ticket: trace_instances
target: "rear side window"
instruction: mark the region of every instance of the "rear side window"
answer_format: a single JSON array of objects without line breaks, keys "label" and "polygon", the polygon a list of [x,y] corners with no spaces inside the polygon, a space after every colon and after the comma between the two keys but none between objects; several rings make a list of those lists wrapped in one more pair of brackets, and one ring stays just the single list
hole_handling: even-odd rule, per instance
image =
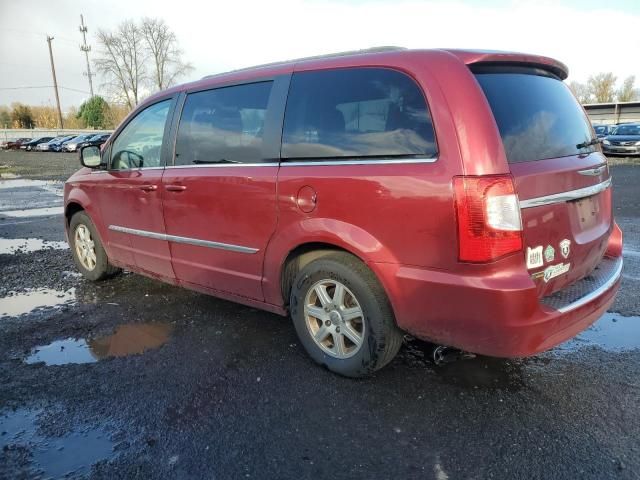
[{"label": "rear side window", "polygon": [[414,81],[404,74],[390,69],[366,68],[343,69],[295,73],[292,79],[286,108],[283,134],[282,157],[290,159],[321,159],[347,157],[436,156],[436,147],[431,117],[422,92]]},{"label": "rear side window", "polygon": [[595,146],[581,146],[590,141],[592,135],[590,125],[582,109],[569,89],[564,83],[555,77],[526,73],[477,73],[476,77],[490,105],[500,132],[509,164],[582,154],[595,151]]},{"label": "rear side window", "polygon": [[175,165],[188,165],[226,163],[249,163],[262,161],[262,143],[265,116],[272,83],[271,81],[226,87],[189,94],[185,101],[177,134],[175,160]]}]

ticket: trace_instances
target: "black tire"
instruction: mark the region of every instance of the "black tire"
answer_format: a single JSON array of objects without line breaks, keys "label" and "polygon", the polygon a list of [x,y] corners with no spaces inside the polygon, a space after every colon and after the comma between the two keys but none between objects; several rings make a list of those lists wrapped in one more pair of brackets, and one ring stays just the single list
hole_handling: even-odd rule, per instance
[{"label": "black tire", "polygon": [[[86,278],[92,281],[99,281],[110,277],[120,272],[120,269],[110,264],[107,255],[97,231],[89,216],[83,211],[75,213],[70,221],[69,230],[69,243],[72,251],[72,255],[77,268],[82,274]],[[77,253],[75,237],[75,233],[80,225],[84,225],[90,232],[94,245],[96,259],[94,268],[90,270],[83,265]]]},{"label": "black tire", "polygon": [[[357,258],[350,254],[342,252],[332,252],[307,264],[297,275],[291,291],[290,302],[290,312],[299,339],[312,359],[332,371],[341,375],[354,378],[367,376],[389,363],[396,355],[402,344],[403,335],[396,325],[392,309],[384,290],[371,270]],[[362,311],[363,340],[359,348],[348,358],[338,358],[326,352],[316,343],[307,324],[304,305],[307,294],[317,283],[327,279],[343,284],[357,300]]]}]

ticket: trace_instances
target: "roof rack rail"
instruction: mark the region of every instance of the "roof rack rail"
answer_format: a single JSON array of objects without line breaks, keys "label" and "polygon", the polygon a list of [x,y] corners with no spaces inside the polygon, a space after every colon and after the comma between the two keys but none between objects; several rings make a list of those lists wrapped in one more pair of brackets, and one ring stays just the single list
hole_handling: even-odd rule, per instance
[{"label": "roof rack rail", "polygon": [[242,68],[204,76],[201,80],[212,78],[220,75],[245,71],[254,69],[274,66],[313,60],[346,56],[365,54],[388,52],[391,51],[406,50],[406,47],[394,46],[379,46],[364,49],[338,52],[318,55],[293,59],[268,63]]}]

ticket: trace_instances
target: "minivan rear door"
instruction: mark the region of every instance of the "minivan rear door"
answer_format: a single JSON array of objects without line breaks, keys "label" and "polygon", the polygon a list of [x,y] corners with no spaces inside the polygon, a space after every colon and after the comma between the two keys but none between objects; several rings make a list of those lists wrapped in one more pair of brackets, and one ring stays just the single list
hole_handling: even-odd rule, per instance
[{"label": "minivan rear door", "polygon": [[501,137],[519,198],[522,216],[525,254],[528,269],[537,285],[540,296],[548,295],[588,275],[602,259],[612,227],[611,181],[606,158],[602,153],[586,114],[569,89],[560,79],[547,71],[525,67],[501,67],[493,65],[471,67],[492,109]]}]

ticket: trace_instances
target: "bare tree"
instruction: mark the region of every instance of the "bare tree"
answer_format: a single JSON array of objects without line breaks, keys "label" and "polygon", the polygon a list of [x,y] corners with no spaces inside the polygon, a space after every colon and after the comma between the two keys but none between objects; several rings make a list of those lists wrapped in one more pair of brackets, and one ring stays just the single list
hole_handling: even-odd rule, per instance
[{"label": "bare tree", "polygon": [[610,72],[603,72],[589,77],[587,84],[595,102],[600,103],[614,102],[616,77]]},{"label": "bare tree", "polygon": [[617,101],[622,102],[626,102],[635,101],[640,99],[640,90],[635,87],[635,77],[633,75],[626,78],[617,93]]},{"label": "bare tree", "polygon": [[132,21],[128,20],[120,24],[114,33],[101,30],[97,31],[97,38],[101,51],[101,56],[94,61],[97,70],[104,76],[116,99],[127,104],[130,109],[134,108],[139,100],[142,86],[146,77],[144,41],[140,28]]},{"label": "bare tree", "polygon": [[183,51],[179,48],[176,36],[170,29],[164,20],[155,18],[144,18],[141,23],[140,27],[140,31],[150,58],[153,62],[153,73],[152,77],[154,88],[162,90],[171,86],[175,83],[178,78],[190,72],[193,68],[191,64],[182,61]]},{"label": "bare tree", "polygon": [[569,88],[571,89],[575,96],[581,104],[586,104],[590,103],[591,99],[591,93],[587,85],[576,81],[569,82]]}]

